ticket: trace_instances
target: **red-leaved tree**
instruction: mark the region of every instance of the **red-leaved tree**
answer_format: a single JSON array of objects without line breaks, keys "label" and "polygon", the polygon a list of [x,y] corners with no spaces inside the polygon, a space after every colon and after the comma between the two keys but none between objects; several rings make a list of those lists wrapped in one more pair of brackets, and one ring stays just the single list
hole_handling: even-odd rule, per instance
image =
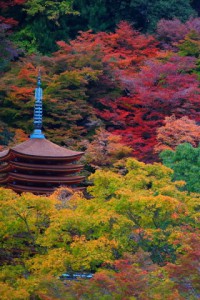
[{"label": "red-leaved tree", "polygon": [[139,159],[150,162],[156,158],[153,149],[157,143],[156,138],[156,134],[157,128],[161,126],[166,116],[174,115],[179,118],[186,116],[193,118],[198,122],[200,119],[200,92],[199,83],[196,75],[188,73],[191,69],[195,68],[195,62],[194,58],[174,56],[169,58],[167,61],[153,60],[148,61],[139,73],[132,77],[122,77],[122,81],[124,85],[129,91],[129,96],[112,99],[106,97],[100,101],[104,106],[104,110],[97,113],[107,122],[107,128],[116,134],[121,135],[123,141],[134,149],[134,155]]},{"label": "red-leaved tree", "polygon": [[162,19],[158,22],[157,29],[157,37],[160,42],[161,47],[165,49],[175,50],[176,51],[178,50],[177,45],[180,41],[184,40],[185,36],[192,32],[196,32],[199,36],[200,32],[200,18],[190,18],[187,22],[183,23],[178,19],[168,20]]}]

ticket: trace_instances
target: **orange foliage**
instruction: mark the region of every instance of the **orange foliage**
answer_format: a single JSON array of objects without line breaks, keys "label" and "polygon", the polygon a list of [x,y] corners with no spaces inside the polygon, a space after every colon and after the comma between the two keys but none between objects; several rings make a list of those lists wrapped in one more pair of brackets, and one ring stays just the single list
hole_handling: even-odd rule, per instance
[{"label": "orange foliage", "polygon": [[28,135],[21,129],[16,129],[15,131],[15,135],[13,141],[13,142],[15,145],[19,143],[21,143],[27,140],[28,139]]},{"label": "orange foliage", "polygon": [[[157,48],[157,43],[153,36],[147,35],[149,36],[144,35],[133,29],[131,25],[125,21],[121,21],[118,26],[114,33],[110,33],[102,32],[94,34],[91,30],[84,32],[80,32],[80,36],[79,36],[68,44],[60,40],[58,43],[61,49],[55,55],[56,60],[66,57],[66,60],[68,61],[73,58],[79,57],[79,65],[82,60],[83,62],[83,56],[81,59],[80,55],[84,55],[84,60],[92,50],[94,55],[101,52],[102,62],[107,64],[111,67],[115,69],[123,70],[125,72],[132,72],[138,70],[140,65],[147,59],[154,57],[156,57],[160,55]],[[67,58],[66,55],[66,54],[70,55]]]},{"label": "orange foliage", "polygon": [[[0,0],[0,10],[1,8],[2,12],[6,12],[7,14],[7,11],[9,8],[10,7],[18,5],[22,5],[28,0]],[[16,26],[18,23],[18,21],[17,21],[12,18],[1,16],[0,17],[0,25],[1,23],[6,24],[10,26]]]},{"label": "orange foliage", "polygon": [[120,69],[125,69],[129,68],[128,72],[137,70],[139,65],[147,59],[157,56],[158,52],[156,47],[157,43],[153,36],[149,36],[143,35],[134,29],[133,29],[131,25],[124,21],[119,23],[118,27],[114,33],[105,34],[107,33],[101,33],[101,37],[105,47],[104,49],[105,53],[104,61],[109,62],[109,64],[119,68]]},{"label": "orange foliage", "polygon": [[28,81],[27,82],[35,84],[35,79],[38,74],[36,73],[38,73],[38,69],[32,64],[34,63],[28,62],[20,69],[19,75],[18,73],[18,78],[24,80]]},{"label": "orange foliage", "polygon": [[12,98],[14,103],[15,102],[21,100],[25,102],[28,102],[30,97],[31,97],[34,91],[34,88],[21,87],[13,86],[12,87],[12,91],[10,95]]},{"label": "orange foliage", "polygon": [[186,142],[189,143],[195,147],[197,147],[200,140],[200,126],[197,125],[196,122],[190,119],[186,116],[183,117],[179,119],[176,119],[175,115],[173,115],[169,117],[166,117],[164,123],[165,125],[157,129],[157,140],[158,142],[154,149],[156,152],[160,152],[167,149],[172,150],[174,150],[178,145]]},{"label": "orange foliage", "polygon": [[112,134],[107,131],[103,129],[100,129],[96,131],[94,138],[94,140],[90,143],[89,143],[85,140],[85,145],[87,148],[85,156],[88,163],[95,167],[96,166],[106,166],[111,165],[118,160],[125,157],[130,156],[133,150],[132,148],[127,146],[122,143],[121,138],[120,136]]}]

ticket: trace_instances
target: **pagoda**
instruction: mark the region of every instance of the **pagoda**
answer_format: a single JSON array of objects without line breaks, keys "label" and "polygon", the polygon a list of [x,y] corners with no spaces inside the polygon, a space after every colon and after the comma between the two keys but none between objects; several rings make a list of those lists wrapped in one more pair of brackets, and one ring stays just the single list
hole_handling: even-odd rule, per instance
[{"label": "pagoda", "polygon": [[85,178],[76,173],[83,169],[83,165],[77,163],[83,154],[82,152],[73,151],[57,145],[46,139],[42,131],[42,97],[41,78],[39,73],[37,84],[37,88],[35,90],[34,124],[34,130],[29,139],[26,141],[4,151],[0,152],[0,184],[19,193],[24,192],[31,192],[35,194],[51,194],[54,190],[60,186],[65,186],[74,188]]}]

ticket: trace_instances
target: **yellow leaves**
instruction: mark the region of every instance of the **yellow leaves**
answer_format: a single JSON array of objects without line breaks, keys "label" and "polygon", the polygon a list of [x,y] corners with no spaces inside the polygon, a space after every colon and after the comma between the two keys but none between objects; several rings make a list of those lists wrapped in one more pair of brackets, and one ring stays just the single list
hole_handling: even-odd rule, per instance
[{"label": "yellow leaves", "polygon": [[92,240],[86,240],[85,236],[79,236],[81,237],[75,236],[74,241],[71,245],[71,250],[74,257],[74,261],[72,265],[74,269],[78,270],[85,269],[93,269],[98,265],[105,261],[108,261],[113,259],[113,250],[117,248],[118,244],[116,241],[107,239],[105,236],[98,238],[100,239]]},{"label": "yellow leaves", "polygon": [[148,173],[148,177],[150,174],[150,176],[154,176],[158,179],[171,178],[170,176],[174,173],[173,172],[170,168],[168,168],[159,163],[155,163],[153,164],[148,164],[146,165],[146,169]]},{"label": "yellow leaves", "polygon": [[0,294],[1,300],[28,300],[30,295],[29,294],[25,289],[21,288],[16,290],[17,289],[12,288],[9,284],[2,282],[0,282]]},{"label": "yellow leaves", "polygon": [[[181,182],[174,183],[170,182],[171,171],[159,164],[147,165],[130,158],[127,163],[128,168],[121,163],[126,175],[122,175],[112,171],[98,171],[90,177],[94,184],[89,189],[93,197],[87,199],[80,193],[74,193],[67,189],[62,188],[58,190],[50,197],[41,197],[28,194],[17,195],[9,190],[0,189],[0,201],[3,213],[1,217],[0,230],[3,245],[11,257],[13,268],[6,266],[7,262],[5,257],[6,268],[2,270],[3,281],[9,282],[8,290],[12,296],[15,283],[19,292],[23,292],[23,287],[29,293],[34,293],[38,291],[45,295],[45,288],[40,287],[45,277],[57,277],[66,272],[75,271],[95,271],[106,262],[111,262],[125,252],[133,253],[140,247],[149,252],[153,261],[163,264],[168,261],[173,261],[174,257],[182,251],[191,251],[194,236],[187,233],[195,224],[195,231],[199,216],[198,210],[199,202],[199,195],[195,194],[188,195],[184,192],[180,192],[177,187]],[[156,282],[156,286],[152,293],[152,299],[159,299],[160,295],[164,294],[163,299],[170,299],[169,291],[164,291],[164,287],[170,287],[171,282],[167,281],[164,273],[153,274],[152,282]],[[184,236],[184,229],[192,242]],[[180,246],[183,240],[184,246]],[[22,278],[28,275],[28,279]]]},{"label": "yellow leaves", "polygon": [[33,274],[50,274],[58,276],[67,271],[72,269],[77,271],[94,269],[98,265],[103,262],[113,259],[113,250],[117,248],[118,244],[116,241],[107,239],[106,237],[101,237],[95,240],[87,240],[85,236],[75,236],[70,246],[68,251],[63,248],[52,249],[47,252],[49,253],[45,255],[37,255],[33,258],[27,261],[27,266],[29,271]]},{"label": "yellow leaves", "polygon": [[37,240],[40,244],[49,248],[54,247],[59,247],[71,241],[71,236],[69,232],[67,231],[71,228],[72,229],[73,220],[74,220],[74,224],[77,219],[76,213],[68,209],[61,209],[63,210],[56,211],[50,218],[50,224],[43,235],[38,238]]},{"label": "yellow leaves", "polygon": [[137,160],[132,158],[128,158],[130,159],[127,159],[126,166],[129,171],[132,170],[139,170],[137,169],[142,170],[144,167],[145,169],[145,163],[141,162],[140,162]]},{"label": "yellow leaves", "polygon": [[[2,192],[3,194],[3,199],[9,198],[9,200],[6,204],[11,208],[15,209],[19,212],[22,212],[29,209],[35,210],[39,210],[48,214],[50,214],[54,207],[57,202],[54,200],[44,196],[37,196],[30,193],[24,193],[20,196],[14,193],[10,190],[1,189],[0,192],[0,196]],[[12,199],[9,197],[11,194]]]},{"label": "yellow leaves", "polygon": [[[107,209],[113,209],[117,214],[122,215],[128,219],[124,223],[125,227],[129,225],[128,220],[132,222],[132,226],[140,226],[143,228],[160,228],[165,229],[171,224],[177,224],[189,216],[192,216],[193,220],[197,220],[200,214],[194,212],[197,202],[194,206],[189,208],[186,202],[187,197],[186,193],[180,191],[176,188],[182,186],[183,181],[171,182],[172,170],[160,164],[147,165],[134,159],[128,158],[126,164],[126,168],[128,169],[128,173],[124,176],[108,171],[98,171],[90,177],[94,181],[94,186],[90,187],[89,190],[95,198],[94,201],[99,201],[100,199],[106,208]],[[191,197],[195,199],[195,194]],[[118,220],[115,224],[119,224]]]},{"label": "yellow leaves", "polygon": [[25,193],[18,197],[17,196],[16,200],[12,200],[7,202],[8,209],[10,209],[10,213],[17,219],[15,220],[21,220],[21,224],[28,223],[31,230],[36,230],[36,226],[37,228],[41,222],[45,222],[50,215],[52,215],[55,210],[55,207],[56,201],[48,198],[49,197],[36,196],[30,193]]},{"label": "yellow leaves", "polygon": [[159,193],[163,195],[171,197],[180,199],[184,194],[185,193],[180,193],[180,191],[176,188],[182,186],[182,182],[181,181],[181,185],[179,181],[177,185],[177,182],[172,183],[174,184],[167,185],[159,188]]},{"label": "yellow leaves", "polygon": [[72,269],[77,271],[84,270],[89,270],[92,268],[94,269],[96,266],[105,261],[113,259],[113,250],[117,248],[118,244],[116,241],[107,239],[106,237],[102,237],[96,240],[87,240],[85,236],[75,236],[69,248],[69,251],[63,248],[52,249],[47,252],[49,253],[45,255],[37,255],[33,258],[27,261],[27,266],[29,271],[33,274],[50,274],[58,276],[67,271]]},{"label": "yellow leaves", "polygon": [[136,160],[137,159],[129,158],[126,163],[126,168],[127,168],[129,172],[128,173],[125,177],[126,182],[131,189],[134,190],[142,190],[155,191],[159,191],[162,187],[166,187],[168,185],[173,186],[173,183],[171,181],[171,176],[174,172],[172,170],[162,165],[157,163],[151,164],[145,164]]},{"label": "yellow leaves", "polygon": [[138,201],[138,205],[137,207],[139,211],[138,212],[143,220],[143,225],[148,222],[147,221],[149,216],[149,221],[155,219],[155,222],[158,222],[158,226],[162,226],[162,221],[166,222],[170,220],[172,214],[177,213],[177,218],[180,218],[182,212],[183,213],[184,212],[186,208],[184,204],[181,204],[177,199],[173,198],[167,196],[160,195],[153,197],[141,197]]},{"label": "yellow leaves", "polygon": [[[150,274],[149,279],[149,283],[152,287],[149,291],[149,299],[160,300],[172,300],[176,299],[177,300],[181,300],[183,299],[178,292],[178,291],[173,289],[173,288],[175,284],[174,283],[173,281],[168,278],[167,272],[163,269],[158,269],[156,270]],[[172,291],[172,289],[173,290],[173,294]]]},{"label": "yellow leaves", "polygon": [[80,72],[83,77],[88,81],[96,81],[99,79],[99,75],[100,77],[103,73],[103,71],[101,70],[95,70],[89,67],[83,67],[81,71]]},{"label": "yellow leaves", "polygon": [[72,197],[73,193],[74,193],[73,190],[67,187],[61,187],[57,188],[54,192],[50,197],[50,198],[57,199],[61,201],[64,199],[65,201],[65,199],[68,200]]},{"label": "yellow leaves", "polygon": [[73,256],[63,248],[59,248],[57,249],[53,249],[49,250],[47,254],[45,256],[43,255],[37,255],[31,259],[30,258],[27,262],[27,267],[29,271],[33,274],[39,274],[37,275],[44,274],[50,274],[55,276],[59,276],[60,275],[64,272],[66,271],[66,266],[73,258]]},{"label": "yellow leaves", "polygon": [[[42,242],[40,245],[38,244],[45,232],[48,227],[49,227],[50,217],[54,215],[57,210],[55,206],[58,201],[57,200],[42,196],[36,196],[29,193],[25,193],[20,196],[16,194],[9,190],[0,189],[0,195],[1,213],[0,234],[2,246],[5,250],[9,252],[9,257],[11,254],[11,258],[16,264],[19,258],[22,260],[27,258],[30,254],[30,253],[35,254],[42,245]],[[5,260],[8,254],[7,255],[5,251]]]},{"label": "yellow leaves", "polygon": [[2,204],[6,205],[6,202],[9,200],[17,199],[20,196],[18,195],[13,191],[11,189],[7,189],[0,187],[0,197],[1,205],[4,205]]},{"label": "yellow leaves", "polygon": [[72,210],[74,210],[79,206],[80,206],[82,202],[84,206],[87,204],[87,200],[86,202],[82,192],[73,190],[71,188],[64,186],[60,186],[62,187],[57,188],[54,193],[50,196],[50,199],[56,200],[60,200],[59,201],[56,206],[58,210],[66,208],[68,208]]},{"label": "yellow leaves", "polygon": [[94,186],[90,186],[88,189],[88,191],[94,196],[98,198],[96,199],[102,200],[106,200],[114,194],[117,190],[123,183],[123,178],[122,176],[117,174],[110,171],[95,171],[97,172],[88,178],[94,182]]}]

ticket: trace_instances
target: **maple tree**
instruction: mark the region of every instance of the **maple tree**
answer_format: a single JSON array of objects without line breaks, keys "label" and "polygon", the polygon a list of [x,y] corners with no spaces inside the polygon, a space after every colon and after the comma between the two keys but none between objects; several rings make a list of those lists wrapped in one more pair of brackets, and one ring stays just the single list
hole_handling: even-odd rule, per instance
[{"label": "maple tree", "polygon": [[[163,125],[165,117],[173,114],[180,119],[185,115],[189,117],[194,116],[198,122],[199,108],[198,104],[199,98],[199,90],[197,76],[189,72],[196,67],[194,58],[176,56],[167,58],[166,54],[158,54],[156,44],[152,37],[148,39],[131,29],[128,24],[121,23],[115,33],[111,34],[104,33],[94,34],[90,32],[83,33],[75,40],[69,43],[59,42],[60,50],[51,57],[39,58],[35,56],[28,57],[15,64],[15,71],[9,72],[1,79],[3,95],[1,102],[4,108],[2,120],[9,123],[9,127],[15,126],[30,133],[31,125],[30,107],[34,104],[32,99],[34,75],[37,76],[38,59],[43,62],[44,110],[44,124],[48,137],[52,138],[57,142],[70,146],[79,144],[77,136],[87,136],[101,124],[100,119],[104,120],[107,130],[122,137],[122,143],[133,148],[135,156],[146,161],[152,161],[157,158],[153,150],[157,142],[156,137],[157,128]],[[23,108],[27,121],[25,125],[19,116],[18,112]],[[130,35],[124,40],[123,30],[129,31]],[[151,59],[157,56],[157,60]]]},{"label": "maple tree", "polygon": [[122,136],[122,141],[126,144],[134,149],[134,155],[140,159],[147,161],[151,161],[156,158],[153,149],[156,144],[156,131],[163,123],[165,117],[173,114],[179,118],[185,116],[193,118],[197,121],[199,120],[199,88],[197,75],[189,74],[191,69],[195,68],[195,61],[189,57],[172,56],[165,60],[149,60],[146,64],[134,77],[126,76],[122,77],[122,82],[129,91],[129,96],[113,99],[106,97],[100,101],[104,106],[104,111],[99,111],[99,115],[106,121],[107,129],[113,133]]},{"label": "maple tree", "polygon": [[[142,35],[125,22],[121,22],[114,33],[106,33],[102,32],[95,34],[90,31],[81,33],[76,39],[68,43],[62,41],[58,43],[60,49],[50,57],[40,57],[32,55],[21,60],[13,65],[12,71],[7,72],[1,80],[2,88],[1,104],[4,109],[1,115],[3,121],[9,124],[10,130],[14,126],[27,132],[31,131],[31,108],[34,102],[32,98],[34,79],[37,75],[38,62],[43,63],[44,113],[44,126],[48,137],[61,144],[80,148],[79,139],[83,137],[90,137],[103,121],[107,130],[113,134],[121,137],[121,142],[135,150],[134,155],[144,161],[154,161],[157,157],[153,150],[157,143],[156,136],[158,127],[163,126],[165,117],[173,115],[178,118],[185,116],[199,120],[199,89],[197,76],[190,71],[196,69],[196,62],[194,58],[188,57],[174,56],[168,53],[159,52],[156,40],[151,36]],[[26,124],[20,117],[19,111],[23,108]],[[129,33],[124,37],[124,31]]]},{"label": "maple tree", "polygon": [[200,19],[198,18],[191,18],[187,21],[184,23],[179,20],[181,19],[176,19],[170,20],[161,19],[158,23],[157,26],[157,36],[161,44],[161,46],[165,49],[169,49],[173,50],[178,51],[178,46],[179,42],[183,41],[186,36],[191,33],[196,33],[198,36],[200,32]]},{"label": "maple tree", "polygon": [[[148,1],[144,0],[119,2],[89,1],[0,0],[0,40],[1,85],[0,94],[0,148],[25,141],[32,129],[32,118],[34,102],[33,96],[39,67],[42,74],[44,120],[43,125],[46,136],[57,143],[86,151],[84,161],[87,165],[85,173],[97,171],[89,177],[86,196],[62,186],[50,196],[36,196],[26,193],[18,195],[10,190],[0,188],[1,221],[0,226],[1,257],[0,292],[2,300],[18,300],[115,299],[168,300],[199,299],[198,247],[199,193],[199,125],[200,117],[199,105],[200,97],[199,80],[200,18],[189,18],[195,15],[188,1],[182,1],[182,6],[175,1]],[[92,272],[93,279],[62,282],[62,273],[71,274]],[[141,33],[135,29],[152,30],[160,18],[167,17],[173,20],[160,20],[155,36]],[[164,164],[146,164],[142,161],[153,163],[158,160],[158,152]],[[115,30],[114,25],[121,20],[130,20],[131,24],[121,21]],[[82,21],[81,29],[95,29],[76,33]],[[109,27],[113,32],[98,31]],[[136,156],[140,161],[126,156]],[[107,22],[98,22],[102,17]],[[20,54],[18,47],[25,49]],[[131,27],[134,20],[135,28]]]},{"label": "maple tree", "polygon": [[133,23],[136,28],[145,32],[154,29],[160,18],[167,18],[171,19],[177,17],[183,21],[187,20],[190,16],[195,16],[195,12],[192,8],[188,0],[180,0],[183,4],[177,3],[173,0],[155,2],[151,0],[148,4],[145,0],[140,0],[136,2],[132,1],[116,2],[115,4],[105,1],[97,2],[90,0],[90,2],[69,0],[67,1],[59,0],[55,1],[41,0],[11,0],[5,1],[1,0],[0,6],[3,10],[2,18],[6,19],[8,22],[12,22],[18,25],[12,38],[19,47],[30,53],[40,52],[44,54],[51,53],[57,49],[55,42],[62,39],[66,41],[77,36],[79,30],[86,30],[91,29],[96,32],[112,30],[113,31],[115,27],[120,21],[125,20]]},{"label": "maple tree", "polygon": [[[55,53],[53,57],[54,63],[58,64],[57,68],[62,66],[61,70],[64,70],[64,63],[70,64],[71,68],[93,67],[95,70],[100,67],[107,76],[111,75],[108,66],[113,69],[115,73],[120,70],[125,72],[127,68],[129,68],[129,72],[138,70],[145,60],[149,58],[158,56],[157,50],[157,42],[153,36],[149,35],[145,35],[132,28],[130,24],[124,21],[121,21],[113,33],[100,32],[95,34],[91,30],[84,32],[82,30],[77,38],[67,43],[63,41],[58,42],[60,50]],[[113,74],[112,77],[115,76],[114,79],[117,79],[116,74]],[[124,31],[128,34],[124,36]]]},{"label": "maple tree", "polygon": [[188,56],[193,56],[197,58],[199,58],[200,44],[200,42],[199,33],[195,31],[192,31],[186,35],[184,39],[185,40],[180,41],[180,42],[177,46],[181,55]]},{"label": "maple tree", "polygon": [[[2,117],[4,121],[9,123],[9,127],[16,126],[20,129],[30,132],[31,124],[31,117],[28,111],[33,103],[32,95],[34,86],[33,78],[37,76],[37,68],[38,62],[42,62],[43,66],[42,70],[44,94],[44,128],[46,129],[48,137],[53,138],[56,142],[70,145],[75,143],[78,135],[84,136],[93,131],[101,124],[94,108],[99,107],[101,104],[98,100],[102,95],[109,94],[118,96],[123,93],[123,86],[121,89],[119,80],[120,72],[126,73],[128,68],[132,72],[138,70],[147,57],[152,57],[157,56],[156,47],[156,42],[151,36],[147,37],[132,29],[129,24],[122,22],[114,33],[104,33],[94,34],[90,32],[82,32],[79,37],[68,44],[64,42],[58,42],[60,49],[54,53],[52,57],[39,57],[33,55],[22,59],[14,65],[11,72],[7,72],[1,80],[3,93],[6,95],[6,102],[4,95],[1,100],[3,108],[5,107]],[[19,113],[23,106],[24,116],[27,120],[26,124],[22,122]],[[124,38],[124,30],[130,33]]]},{"label": "maple tree", "polygon": [[[125,175],[114,174],[111,172],[106,172],[98,171],[90,177],[94,180],[94,185],[88,188],[92,195],[101,202],[109,201],[115,208],[118,213],[129,218],[133,225],[133,242],[132,247],[135,247],[134,241],[139,242],[143,249],[151,252],[151,258],[155,261],[161,264],[167,259],[173,261],[175,253],[172,245],[168,244],[165,238],[169,232],[169,225],[178,226],[179,213],[184,215],[184,205],[177,201],[180,195],[177,189],[178,185],[183,186],[185,182],[176,182],[173,188],[171,181],[172,171],[159,165],[147,165],[138,162],[132,159],[128,159],[127,163],[128,173]],[[127,241],[123,239],[123,247],[126,245]],[[185,196],[188,200],[192,198]],[[162,207],[159,207],[160,203],[162,203]],[[122,167],[119,163],[118,168]]]},{"label": "maple tree", "polygon": [[[46,0],[11,0],[5,1],[1,0],[0,6],[3,10],[2,18],[18,25],[12,38],[19,46],[30,53],[40,52],[44,54],[51,53],[57,49],[55,42],[62,39],[66,41],[77,36],[79,31],[91,29],[96,32],[105,31],[113,31],[116,26],[120,21],[125,20],[134,24],[134,27],[145,32],[154,30],[158,21],[162,18],[172,19],[177,18],[184,22],[192,16],[193,18],[196,14],[188,0],[181,0],[182,4],[172,0],[155,2],[151,0],[148,4],[145,0],[140,0],[136,2],[131,1],[117,2],[115,4],[105,1],[97,2],[90,0],[90,3],[86,1],[79,1],[69,0],[67,1],[59,0],[55,2]],[[41,32],[40,28],[44,28]]]},{"label": "maple tree", "polygon": [[107,299],[139,299],[143,300],[148,299],[168,299],[183,299],[181,295],[178,292],[175,285],[166,272],[161,270],[154,264],[151,261],[148,254],[141,250],[140,250],[135,254],[125,254],[124,257],[109,264],[105,264],[101,270],[94,275],[93,279],[88,282],[73,283],[72,281],[66,288],[66,294],[70,299],[70,295],[74,299],[94,299],[94,297],[100,299],[106,298]]},{"label": "maple tree", "polygon": [[[178,189],[184,182],[171,182],[172,171],[160,164],[146,165],[131,158],[126,161],[122,160],[115,164],[115,171],[98,171],[90,177],[94,184],[87,189],[92,197],[86,199],[82,194],[68,190],[64,196],[64,188],[61,188],[49,197],[37,196],[25,193],[20,196],[9,190],[0,188],[1,220],[1,257],[2,261],[1,274],[1,287],[4,299],[10,295],[10,299],[27,299],[37,297],[52,297],[56,299],[65,299],[69,289],[59,281],[59,276],[67,272],[97,272],[93,280],[84,287],[75,287],[79,296],[86,290],[90,296],[91,290],[98,295],[102,294],[102,284],[112,297],[119,293],[119,299],[130,296],[145,297],[149,292],[148,285],[152,286],[150,299],[158,297],[162,294],[167,298],[172,290],[179,298],[178,289],[173,280],[173,273],[168,274],[165,269],[170,262],[176,269],[175,263],[181,264],[182,245],[176,241],[183,235],[188,236],[184,243],[186,257],[191,257],[187,247],[190,243],[189,232],[195,229],[197,234],[196,223],[199,194],[188,195]],[[148,256],[149,263],[145,265],[141,260]],[[196,281],[196,270],[192,279],[194,286]],[[125,258],[124,254],[128,252],[129,258]],[[57,287],[53,292],[52,283]],[[180,294],[183,292],[180,284]],[[70,293],[75,290],[70,287]],[[121,173],[122,167],[125,171]],[[99,269],[104,267],[105,271]],[[128,277],[128,282],[124,279]],[[108,283],[112,283],[112,288]],[[142,286],[146,286],[143,291]],[[116,274],[111,271],[115,270]]]},{"label": "maple tree", "polygon": [[[124,89],[119,87],[121,73],[126,74],[127,69],[131,72],[136,72],[144,62],[147,57],[151,58],[157,56],[156,42],[152,36],[147,37],[132,29],[130,25],[125,22],[121,22],[114,33],[102,33],[95,34],[91,32],[81,32],[79,37],[68,44],[64,42],[57,42],[61,49],[55,53],[52,58],[44,60],[44,62],[54,75],[56,81],[49,85],[47,89],[47,95],[51,100],[53,112],[52,116],[57,119],[61,117],[63,109],[65,105],[65,97],[68,97],[67,102],[73,110],[73,104],[70,99],[70,91],[72,87],[75,93],[74,86],[77,80],[83,80],[76,83],[81,87],[78,91],[78,97],[73,93],[73,99],[77,99],[80,103],[77,107],[79,110],[82,106],[85,111],[81,117],[78,111],[79,116],[77,122],[79,124],[86,124],[86,128],[77,127],[76,136],[78,131],[94,130],[96,121],[98,127],[98,118],[95,119],[95,111],[92,107],[98,107],[102,104],[98,100],[103,94],[120,95]],[[69,83],[69,90],[68,95],[66,87],[70,74],[73,74],[73,84]],[[63,123],[62,126],[66,129],[68,125]],[[54,101],[54,90],[56,94],[56,98]],[[70,114],[67,121],[69,125],[70,116]],[[125,30],[128,34],[124,37]],[[60,96],[58,93],[58,87],[60,91]],[[76,114],[73,112],[73,119]],[[64,92],[62,94],[62,85]]]},{"label": "maple tree", "polygon": [[195,123],[196,122],[192,120],[187,117],[183,117],[179,119],[178,119],[173,115],[170,117],[166,117],[164,121],[164,125],[163,126],[158,128],[157,133],[157,143],[154,149],[155,149],[156,152],[160,152],[167,149],[171,150],[175,150],[175,149],[178,145],[186,142],[189,143],[195,147],[197,147],[199,143],[200,139],[200,126]]},{"label": "maple tree", "polygon": [[[87,105],[85,91],[87,85],[87,81],[85,78],[85,74],[90,72],[85,70],[81,74],[74,71],[68,71],[59,76],[55,75],[52,79],[50,74],[46,72],[45,68],[41,68],[44,88],[44,127],[49,137],[54,136],[56,141],[65,143],[78,136],[78,133],[85,133],[91,127],[84,128],[81,123],[82,119],[89,121],[96,118],[92,109]],[[27,63],[27,59],[16,63],[15,73],[9,72],[2,79],[2,84],[1,88],[2,92],[1,97],[1,106],[5,108],[0,113],[3,121],[9,124],[9,128],[21,129],[28,133],[30,133],[32,126],[34,100],[33,96],[38,72],[38,68],[37,57],[33,57]],[[22,121],[21,114],[22,109],[24,118]],[[46,85],[49,81],[49,85],[46,89]],[[58,89],[60,90],[60,94],[57,93]],[[55,131],[57,131],[58,135],[55,135]],[[79,104],[75,103],[76,100]],[[67,140],[67,135],[69,139]]]},{"label": "maple tree", "polygon": [[118,160],[131,155],[132,151],[133,150],[129,147],[125,146],[121,141],[121,137],[116,135],[114,135],[108,132],[104,129],[100,128],[93,137],[93,141],[89,142],[86,140],[81,143],[86,149],[84,158],[87,163],[95,168],[97,168],[100,166],[107,166],[111,167],[115,161],[116,162]]}]

